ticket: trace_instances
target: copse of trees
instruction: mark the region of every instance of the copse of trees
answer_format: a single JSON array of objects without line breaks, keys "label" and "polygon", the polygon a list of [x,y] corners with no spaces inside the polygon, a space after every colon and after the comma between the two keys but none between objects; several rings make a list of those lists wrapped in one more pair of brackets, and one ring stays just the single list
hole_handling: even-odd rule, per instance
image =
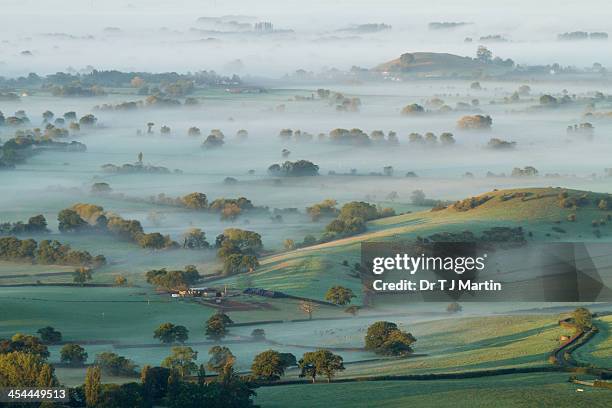
[{"label": "copse of trees", "polygon": [[62,342],[62,333],[50,326],[46,326],[38,330],[37,331],[42,341],[47,344],[56,344]]},{"label": "copse of trees", "polygon": [[183,290],[188,288],[200,280],[201,276],[195,266],[191,265],[187,265],[184,270],[175,270],[169,271],[164,268],[157,270],[150,270],[145,274],[147,282],[159,288],[162,288],[166,290]]},{"label": "copse of trees", "polygon": [[198,352],[193,350],[191,347],[181,346],[171,348],[171,354],[162,361],[161,366],[169,369],[173,372],[177,373],[180,378],[186,378],[196,371],[198,367],[195,362]]},{"label": "copse of trees", "polygon": [[223,262],[223,274],[228,275],[252,271],[259,266],[258,257],[260,252],[263,248],[261,237],[258,233],[251,231],[234,228],[224,230],[222,234],[218,235],[216,239],[215,245],[217,249],[217,255]]},{"label": "copse of trees", "polygon": [[572,314],[572,319],[577,328],[582,331],[586,331],[591,329],[593,325],[591,312],[587,308],[581,307],[575,310]]},{"label": "copse of trees", "polygon": [[190,228],[183,236],[183,242],[182,247],[189,249],[205,249],[210,247],[210,245],[206,239],[206,235],[201,229],[197,228]]},{"label": "copse of trees", "polygon": [[407,105],[401,110],[401,114],[405,116],[416,115],[418,115],[424,113],[425,111],[424,107],[418,104],[414,103],[412,104]]},{"label": "copse of trees", "polygon": [[224,368],[235,363],[236,358],[228,347],[216,345],[209,349],[208,353],[210,356],[209,360],[207,364],[208,369],[215,372],[222,372]]},{"label": "copse of trees", "polygon": [[75,266],[98,267],[106,264],[106,258],[102,255],[93,256],[87,251],[73,250],[69,245],[63,244],[56,240],[43,240],[38,243],[32,239],[21,240],[13,236],[0,238],[0,259],[10,261],[25,262],[29,262],[48,265],[60,265]]},{"label": "copse of trees", "polygon": [[278,380],[284,373],[287,368],[293,365],[296,365],[295,356],[289,353],[280,353],[274,350],[268,350],[256,355],[251,366],[252,375],[257,379],[269,382]]},{"label": "copse of trees", "polygon": [[100,368],[102,372],[108,375],[115,376],[131,377],[137,375],[136,364],[131,360],[112,352],[103,352],[95,356],[94,365]]},{"label": "copse of trees", "polygon": [[188,339],[188,335],[189,331],[185,326],[179,325],[175,325],[169,322],[167,322],[160,325],[154,332],[154,338],[159,339],[162,343],[166,344],[179,343],[184,343]]},{"label": "copse of trees", "polygon": [[63,346],[60,351],[60,359],[62,363],[65,363],[71,366],[83,366],[88,357],[88,354],[83,347],[77,344],[70,343]]},{"label": "copse of trees", "polygon": [[[245,408],[254,406],[252,398],[255,394],[248,380],[237,375],[233,368],[233,359],[218,369],[219,375],[211,380],[205,378],[205,372],[202,365],[197,369],[196,361],[197,353],[188,347],[178,347],[173,349],[171,355],[162,362],[165,367],[143,367],[140,382],[130,382],[119,385],[115,384],[102,384],[101,375],[104,370],[109,374],[115,373],[132,376],[133,372],[128,373],[125,368],[132,365],[113,353],[104,353],[96,358],[96,365],[87,368],[84,385],[68,389],[70,400],[67,405],[105,408],[116,407],[139,407],[162,406],[170,408],[198,408],[202,406],[213,408],[239,407]],[[45,361],[48,355],[43,355],[33,347],[16,347],[17,343],[31,342],[31,336],[16,334],[10,342],[14,343],[10,349],[0,347],[0,387],[15,388],[29,387],[46,389],[59,386],[53,367]],[[197,382],[191,382],[188,376],[197,370]],[[6,345],[7,341],[2,341],[2,346]],[[119,372],[113,369],[118,366]],[[104,362],[111,362],[110,366]]]},{"label": "copse of trees", "polygon": [[400,330],[395,323],[384,321],[378,321],[368,327],[367,333],[365,337],[365,348],[378,354],[385,355],[400,356],[404,356],[413,352],[412,345],[417,341],[411,334]]},{"label": "copse of trees", "polygon": [[317,221],[323,217],[336,217],[339,211],[336,207],[337,205],[337,201],[332,199],[327,199],[323,201],[306,208],[307,214],[311,217],[312,221]]},{"label": "copse of trees", "polygon": [[0,355],[17,352],[35,355],[43,361],[46,361],[50,354],[47,347],[37,336],[27,335],[21,333],[17,333],[9,339],[0,339]]},{"label": "copse of trees", "polygon": [[341,286],[332,286],[327,292],[325,296],[326,300],[337,305],[346,305],[350,303],[352,299],[355,295],[352,290]]},{"label": "copse of trees", "polygon": [[205,328],[205,335],[209,338],[217,340],[223,338],[227,333],[227,326],[233,323],[232,319],[228,316],[222,312],[218,312],[213,315],[206,321]]},{"label": "copse of trees", "polygon": [[366,222],[371,220],[396,215],[392,209],[383,208],[379,208],[375,205],[364,202],[355,202],[346,203],[340,210],[338,217],[329,223],[326,227],[326,233],[323,238],[324,241],[332,240],[338,237],[348,236],[363,233],[366,229]]},{"label": "copse of trees", "polygon": [[103,207],[91,204],[82,203],[78,203],[67,209],[62,210],[58,215],[59,229],[63,232],[97,231],[110,233],[119,237],[136,243],[143,248],[156,249],[175,248],[179,245],[167,235],[165,236],[157,232],[149,233],[145,233],[143,228],[140,222],[136,220],[127,220],[115,214],[105,212]]},{"label": "copse of trees", "polygon": [[294,162],[286,161],[280,165],[276,164],[271,165],[268,169],[268,173],[273,176],[282,177],[292,177],[315,176],[319,175],[319,167],[313,163],[307,160],[299,160]]},{"label": "copse of trees", "polygon": [[33,387],[40,388],[57,387],[59,383],[54,373],[54,368],[38,355],[26,352],[15,351],[6,353],[0,352],[0,387],[13,388]]},{"label": "copse of trees", "polygon": [[222,132],[217,129],[213,129],[202,144],[201,147],[208,150],[212,149],[216,149],[222,147],[224,143],[224,136]]},{"label": "copse of trees", "polygon": [[343,359],[341,356],[335,354],[328,350],[321,349],[313,352],[304,353],[303,357],[299,360],[298,365],[300,369],[299,377],[310,377],[314,384],[317,376],[325,376],[328,382],[330,382],[338,371],[344,370]]},{"label": "copse of trees", "polygon": [[485,115],[468,115],[461,117],[457,123],[458,128],[466,130],[479,130],[490,129],[493,122],[492,118],[488,115],[484,116]]},{"label": "copse of trees", "polygon": [[47,228],[47,221],[43,215],[37,215],[29,218],[27,224],[20,221],[13,223],[8,222],[6,223],[0,223],[0,235],[16,235],[26,233],[46,233],[50,231]]}]

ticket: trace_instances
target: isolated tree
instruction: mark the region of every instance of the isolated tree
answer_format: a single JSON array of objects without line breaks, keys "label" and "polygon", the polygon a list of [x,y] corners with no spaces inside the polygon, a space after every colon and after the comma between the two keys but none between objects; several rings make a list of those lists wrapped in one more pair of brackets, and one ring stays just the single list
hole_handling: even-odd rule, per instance
[{"label": "isolated tree", "polygon": [[296,245],[294,240],[292,239],[285,239],[283,243],[284,248],[287,250],[291,250],[295,249]]},{"label": "isolated tree", "polygon": [[418,104],[415,103],[407,105],[402,109],[401,114],[404,115],[416,115],[421,114],[425,112],[425,108]]},{"label": "isolated tree", "polygon": [[133,376],[136,372],[136,364],[131,360],[112,352],[102,352],[95,357],[94,365],[100,367],[103,372],[115,376]]},{"label": "isolated tree", "polygon": [[312,315],[315,310],[316,310],[317,306],[316,304],[310,301],[306,301],[304,300],[300,302],[299,307],[302,312],[308,315],[310,321],[312,319]]},{"label": "isolated tree", "polygon": [[162,343],[169,344],[178,342],[183,344],[188,338],[188,330],[186,327],[179,325],[175,325],[171,323],[167,322],[160,325],[154,332],[154,338],[159,339]]},{"label": "isolated tree", "polygon": [[197,192],[193,192],[182,197],[181,200],[184,206],[191,209],[204,209],[208,208],[208,200],[206,194]]},{"label": "isolated tree", "polygon": [[205,232],[198,228],[191,228],[184,234],[183,239],[183,248],[194,249],[202,249],[209,248],[210,244],[207,242]]},{"label": "isolated tree", "polygon": [[253,339],[260,340],[265,339],[265,333],[264,329],[258,328],[259,329],[255,329],[251,332],[251,336]]},{"label": "isolated tree", "polygon": [[190,347],[181,346],[177,347],[173,347],[171,351],[171,355],[165,358],[161,363],[162,367],[165,367],[175,371],[183,378],[190,375],[198,368],[197,364],[195,362],[197,358],[197,351],[195,351]]},{"label": "isolated tree", "polygon": [[227,333],[227,325],[234,323],[227,315],[222,312],[218,312],[210,317],[206,322],[205,333],[207,337],[214,339],[220,339],[224,337]]},{"label": "isolated tree", "polygon": [[45,123],[49,123],[53,120],[54,114],[54,113],[48,110],[47,110],[41,115],[43,116],[43,120]]},{"label": "isolated tree", "polygon": [[328,350],[321,349],[314,352],[306,352],[297,364],[300,369],[299,377],[310,377],[313,383],[315,382],[317,376],[326,376],[329,383],[338,371],[341,371],[345,369],[342,357],[334,354]]},{"label": "isolated tree", "polygon": [[87,281],[91,280],[92,278],[91,268],[81,267],[77,269],[76,269],[73,275],[73,281],[82,285]]},{"label": "isolated tree", "polygon": [[87,407],[90,408],[96,407],[100,399],[101,393],[101,371],[99,367],[94,366],[87,368],[84,386],[85,398]]},{"label": "isolated tree", "polygon": [[395,323],[384,321],[378,321],[368,327],[367,333],[365,337],[365,348],[378,354],[399,356],[412,353],[411,345],[417,340],[411,334],[400,330]]},{"label": "isolated tree", "polygon": [[272,350],[268,350],[256,355],[253,361],[251,368],[253,375],[260,379],[267,381],[271,381],[278,380],[284,373],[285,368],[280,354],[279,352]]},{"label": "isolated tree", "polygon": [[476,54],[476,58],[480,61],[485,63],[489,63],[492,59],[493,55],[491,51],[487,48],[486,47],[482,45],[478,47]]},{"label": "isolated tree", "polygon": [[326,294],[325,297],[326,300],[337,305],[346,305],[350,303],[352,298],[356,297],[355,296],[351,289],[346,288],[341,286],[334,286],[329,289]]},{"label": "isolated tree", "polygon": [[235,361],[235,357],[229,348],[224,346],[219,346],[217,345],[210,348],[208,352],[210,356],[207,366],[209,370],[214,371],[220,373],[226,365],[233,365]]},{"label": "isolated tree", "polygon": [[188,136],[196,137],[201,136],[201,130],[197,127],[190,127],[188,130]]},{"label": "isolated tree", "polygon": [[114,282],[116,286],[123,286],[127,285],[127,277],[126,279],[123,275],[119,275],[115,277]]},{"label": "isolated tree", "polygon": [[448,305],[446,310],[450,313],[456,313],[461,311],[462,310],[462,306],[456,302],[453,302]]},{"label": "isolated tree", "polygon": [[63,346],[60,351],[60,360],[64,363],[66,363],[72,366],[82,366],[87,359],[88,355],[84,348],[77,344],[70,343]]},{"label": "isolated tree", "polygon": [[62,334],[51,326],[47,326],[38,330],[37,333],[39,334],[42,341],[48,344],[55,344],[61,342],[62,338]]},{"label": "isolated tree", "polygon": [[592,316],[591,312],[587,309],[583,307],[578,307],[572,314],[572,316],[574,323],[579,330],[584,331],[589,330],[593,325],[592,320]]}]

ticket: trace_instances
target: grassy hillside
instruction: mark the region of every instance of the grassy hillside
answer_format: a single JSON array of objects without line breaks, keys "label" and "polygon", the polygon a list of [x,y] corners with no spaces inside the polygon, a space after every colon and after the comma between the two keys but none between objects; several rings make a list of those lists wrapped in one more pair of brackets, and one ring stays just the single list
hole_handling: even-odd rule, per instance
[{"label": "grassy hillside", "polygon": [[402,54],[399,58],[386,62],[375,67],[373,70],[380,72],[390,72],[398,74],[410,74],[431,76],[434,75],[447,76],[454,75],[474,77],[481,73],[485,72],[491,74],[508,72],[512,68],[502,66],[495,64],[486,64],[476,59],[445,53],[420,52]]},{"label": "grassy hillside", "polygon": [[[599,201],[607,199],[607,195],[559,188],[532,188],[528,189],[498,190],[486,193],[471,199],[472,203],[487,200],[481,204],[466,210],[468,198],[460,204],[438,211],[422,211],[368,222],[366,233],[322,244],[287,252],[262,259],[261,266],[255,273],[227,278],[226,282],[240,286],[253,286],[282,291],[295,295],[321,299],[329,287],[339,284],[349,287],[358,295],[361,291],[361,283],[351,266],[360,261],[360,243],[366,241],[390,241],[400,239],[415,239],[418,235],[423,237],[442,232],[458,232],[468,230],[478,234],[487,229],[498,226],[514,227],[521,226],[525,229],[528,241],[584,241],[606,239],[612,235],[612,226],[605,221],[610,211],[598,209]],[[605,225],[593,227],[593,220],[603,220]],[[580,207],[563,207],[574,201],[579,201]],[[575,215],[575,221],[567,220],[571,215]],[[346,259],[349,266],[342,265]],[[599,239],[595,233],[601,234]]]},{"label": "grassy hillside", "polygon": [[564,373],[552,373],[544,375],[537,374],[520,374],[474,379],[419,381],[392,381],[319,384],[264,387],[258,388],[256,402],[264,408],[296,407],[321,408],[331,407],[350,408],[379,406],[390,407],[418,407],[429,408],[450,407],[454,408],[523,407],[569,407],[588,406],[593,408],[609,406],[610,390],[588,388],[582,393],[576,393],[577,386],[567,382],[568,375]]}]

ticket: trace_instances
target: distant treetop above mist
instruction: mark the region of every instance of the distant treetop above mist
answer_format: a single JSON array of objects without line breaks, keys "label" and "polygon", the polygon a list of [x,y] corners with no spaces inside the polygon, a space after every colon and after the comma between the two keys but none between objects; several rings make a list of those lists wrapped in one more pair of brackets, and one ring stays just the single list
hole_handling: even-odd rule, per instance
[{"label": "distant treetop above mist", "polygon": [[195,85],[218,86],[239,85],[243,82],[236,74],[230,77],[218,75],[213,71],[200,71],[192,73],[182,74],[174,72],[157,73],[141,72],[125,72],[114,70],[107,71],[94,69],[90,72],[84,73],[73,73],[59,72],[45,76],[40,76],[35,73],[30,73],[27,77],[11,78],[0,77],[0,86],[40,87],[49,86],[64,86],[76,83],[85,86],[124,87],[134,86],[132,82],[134,78],[139,78],[143,81],[149,84],[158,84],[174,82],[182,80],[187,81],[192,81]]}]

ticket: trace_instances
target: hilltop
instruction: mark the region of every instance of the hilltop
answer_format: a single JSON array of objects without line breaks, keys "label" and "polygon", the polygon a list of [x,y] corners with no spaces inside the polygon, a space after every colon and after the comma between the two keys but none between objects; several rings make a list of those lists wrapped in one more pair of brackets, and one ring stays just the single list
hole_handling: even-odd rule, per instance
[{"label": "hilltop", "polygon": [[401,74],[423,76],[468,76],[472,77],[476,74],[481,74],[485,73],[489,75],[502,74],[511,71],[513,67],[495,63],[486,63],[476,59],[447,53],[421,52],[416,52],[412,53],[404,53],[398,58],[381,64],[372,69],[374,72],[386,72],[396,74]]},{"label": "hilltop", "polygon": [[528,241],[570,241],[578,239],[582,241],[604,240],[612,237],[612,225],[608,225],[612,212],[612,197],[607,194],[557,188],[531,188],[527,189],[497,190],[461,200],[443,209],[431,210],[409,213],[368,222],[366,233],[266,257],[261,260],[261,267],[253,273],[226,278],[225,281],[244,286],[258,287],[285,292],[293,295],[322,299],[328,288],[334,285],[350,287],[356,294],[361,294],[361,281],[352,266],[360,261],[360,244],[365,241],[386,241],[430,236],[437,233],[469,231],[478,234],[495,227],[522,227]]}]

